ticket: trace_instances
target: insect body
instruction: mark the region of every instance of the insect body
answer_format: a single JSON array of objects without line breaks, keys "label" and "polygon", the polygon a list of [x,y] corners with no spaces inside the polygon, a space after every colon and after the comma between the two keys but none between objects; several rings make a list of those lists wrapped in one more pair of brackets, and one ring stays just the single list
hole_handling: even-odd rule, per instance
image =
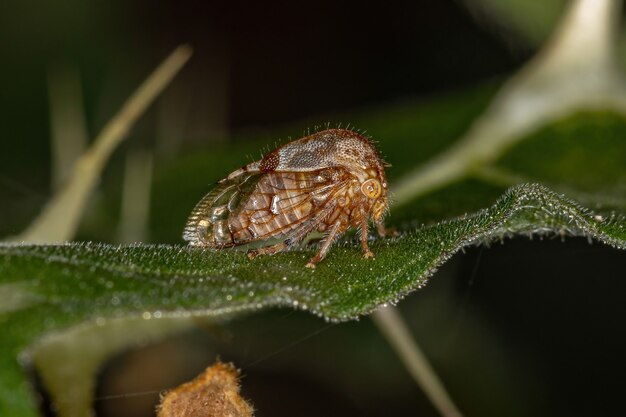
[{"label": "insect body", "polygon": [[379,234],[385,235],[382,219],[388,208],[387,185],[383,162],[373,144],[365,137],[353,131],[342,129],[328,129],[288,143],[267,154],[260,160],[247,165],[233,172],[224,179],[196,205],[188,220],[183,236],[191,245],[219,249],[277,238],[282,239],[279,243],[248,251],[250,259],[260,254],[272,254],[291,248],[311,232],[319,231],[325,234],[319,251],[306,266],[312,268],[325,257],[334,240],[352,226],[360,229],[360,238],[365,258],[373,257],[367,243],[369,219],[376,224]]}]

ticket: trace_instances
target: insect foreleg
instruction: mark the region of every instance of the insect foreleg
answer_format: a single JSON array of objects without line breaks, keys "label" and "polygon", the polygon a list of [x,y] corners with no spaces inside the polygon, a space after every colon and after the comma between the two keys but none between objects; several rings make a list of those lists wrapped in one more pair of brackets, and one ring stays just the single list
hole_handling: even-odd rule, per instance
[{"label": "insect foreleg", "polygon": [[384,223],[383,225],[382,221],[376,223],[377,232],[381,238],[390,237],[395,237],[400,235],[400,233],[397,229],[393,228],[385,228]]},{"label": "insect foreleg", "polygon": [[377,222],[376,225],[377,232],[380,237],[386,237],[387,233],[387,231],[382,222]]},{"label": "insect foreleg", "polygon": [[341,226],[341,222],[336,222],[332,227],[329,232],[324,238],[319,252],[306,264],[306,267],[314,269],[317,263],[324,259],[330,247],[340,232]]},{"label": "insect foreleg", "polygon": [[[365,216],[361,222],[360,238],[364,255],[365,258],[369,258],[374,257],[373,252],[369,249],[368,244],[368,218]],[[379,231],[380,234],[380,228]]]}]

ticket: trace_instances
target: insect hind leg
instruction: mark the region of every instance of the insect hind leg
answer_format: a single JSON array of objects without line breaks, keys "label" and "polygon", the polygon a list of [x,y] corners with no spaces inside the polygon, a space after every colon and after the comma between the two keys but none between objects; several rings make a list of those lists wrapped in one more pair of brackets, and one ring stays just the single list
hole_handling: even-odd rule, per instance
[{"label": "insect hind leg", "polygon": [[330,247],[340,233],[341,229],[341,222],[336,222],[331,228],[329,233],[323,238],[320,250],[306,265],[307,268],[315,269],[317,263],[324,259]]},{"label": "insect hind leg", "polygon": [[[334,209],[334,205],[329,205],[316,216],[304,222],[290,233],[288,237],[283,241],[274,245],[249,250],[246,254],[250,260],[260,255],[271,255],[286,250],[300,242],[303,238],[318,226],[321,221]],[[340,227],[336,224],[329,234],[333,237],[326,236],[322,242],[322,248],[318,254],[313,258],[310,261],[306,266],[310,268],[315,268],[315,264],[324,258],[330,246],[336,237]]]},{"label": "insect hind leg", "polygon": [[289,245],[286,241],[277,244],[266,247],[256,248],[258,249],[252,249],[248,250],[247,255],[249,259],[253,259],[260,255],[271,255],[288,249]]}]

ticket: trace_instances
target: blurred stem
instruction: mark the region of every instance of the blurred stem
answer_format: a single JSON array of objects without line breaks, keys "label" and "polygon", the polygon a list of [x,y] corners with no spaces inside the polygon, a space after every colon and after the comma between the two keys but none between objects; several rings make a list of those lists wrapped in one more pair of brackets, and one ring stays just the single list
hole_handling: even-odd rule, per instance
[{"label": "blurred stem", "polygon": [[609,109],[626,115],[626,84],[616,67],[614,52],[617,25],[621,7],[621,0],[574,0],[571,4],[554,35],[534,58],[503,86],[486,111],[451,148],[408,174],[395,183],[393,188],[396,204],[403,204],[429,192],[470,175],[474,171],[495,161],[502,153],[529,133],[548,122],[583,109]]},{"label": "blurred stem", "polygon": [[54,190],[59,190],[70,176],[75,162],[87,147],[88,137],[82,100],[82,89],[78,72],[75,68],[61,64],[50,66],[48,73],[48,83],[53,161],[52,166],[52,184]]},{"label": "blurred stem", "polygon": [[152,179],[152,155],[149,151],[133,150],[127,154],[122,195],[120,222],[118,230],[118,240],[122,243],[129,243],[146,241],[148,232],[148,228],[150,205],[150,195]]},{"label": "blurred stem", "polygon": [[14,239],[29,242],[56,242],[69,240],[74,237],[88,199],[96,185],[107,162],[112,153],[125,137],[132,126],[140,116],[168,84],[191,56],[191,48],[185,45],[179,47],[146,79],[96,138],[88,150],[79,158],[74,167],[71,177],[63,189],[58,192],[46,206],[42,212],[22,234]]},{"label": "blurred stem", "polygon": [[463,417],[460,412],[416,341],[411,335],[402,317],[396,308],[388,306],[377,309],[371,316],[374,322],[398,355],[408,371],[440,414],[445,417]]}]

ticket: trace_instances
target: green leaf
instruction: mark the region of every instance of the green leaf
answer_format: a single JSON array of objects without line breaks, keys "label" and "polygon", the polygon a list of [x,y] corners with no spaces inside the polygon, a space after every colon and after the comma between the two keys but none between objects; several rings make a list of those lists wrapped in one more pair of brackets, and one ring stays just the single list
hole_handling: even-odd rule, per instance
[{"label": "green leaf", "polygon": [[303,267],[313,251],[297,251],[249,261],[243,252],[231,251],[214,252],[179,246],[160,245],[116,246],[97,244],[73,244],[50,246],[24,245],[0,245],[0,353],[3,363],[3,377],[0,381],[0,415],[33,415],[17,360],[20,352],[44,334],[87,321],[102,322],[117,318],[155,318],[193,316],[229,317],[235,314],[273,306],[285,306],[309,311],[330,320],[347,320],[370,312],[381,304],[394,303],[413,290],[422,286],[439,265],[464,246],[505,237],[515,233],[555,233],[588,236],[619,248],[626,248],[626,221],[620,216],[603,217],[594,214],[538,184],[512,187],[492,206],[475,214],[410,231],[400,237],[372,242],[375,260],[364,260],[355,245],[342,245],[333,249],[327,259],[313,271]]}]

